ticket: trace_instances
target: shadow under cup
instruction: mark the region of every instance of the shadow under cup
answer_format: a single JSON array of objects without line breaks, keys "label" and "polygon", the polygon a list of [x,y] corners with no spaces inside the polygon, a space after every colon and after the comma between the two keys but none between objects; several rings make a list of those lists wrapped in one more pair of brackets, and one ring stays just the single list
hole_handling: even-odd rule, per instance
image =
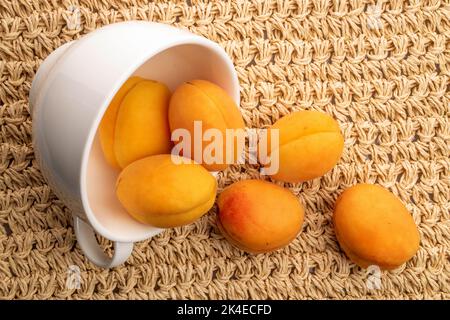
[{"label": "shadow under cup", "polygon": [[[86,188],[88,201],[86,211],[91,221],[102,235],[114,235],[107,237],[112,240],[133,242],[146,239],[160,233],[161,229],[140,223],[128,214],[118,200],[115,193],[116,180],[120,172],[109,165],[106,161],[101,148],[97,130],[89,155],[86,174],[83,178]],[[230,65],[220,54],[208,47],[197,44],[182,44],[167,49],[151,57],[134,72],[130,76],[139,76],[146,79],[154,80],[164,83],[172,93],[178,86],[184,82],[196,79],[208,80],[221,87],[239,104],[239,94],[238,85],[230,69]]]}]

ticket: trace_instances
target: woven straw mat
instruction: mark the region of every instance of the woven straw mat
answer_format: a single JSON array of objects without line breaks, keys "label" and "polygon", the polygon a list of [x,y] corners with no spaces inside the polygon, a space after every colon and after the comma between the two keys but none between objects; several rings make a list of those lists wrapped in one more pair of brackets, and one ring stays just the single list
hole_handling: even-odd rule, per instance
[{"label": "woven straw mat", "polygon": [[[142,0],[83,0],[75,1],[0,0],[0,299],[111,299],[167,299],[180,298],[217,299],[266,299],[417,298],[450,299],[449,226],[449,198],[450,8],[450,0],[371,1],[357,0],[179,1],[150,3]],[[339,121],[346,141],[343,155],[337,166],[323,177],[300,184],[284,184],[304,203],[306,214],[302,232],[287,248],[268,254],[249,255],[233,247],[223,238],[215,224],[216,208],[200,220],[188,226],[168,230],[153,239],[137,243],[132,256],[123,266],[108,270],[98,268],[86,259],[76,242],[69,210],[55,196],[42,177],[33,152],[28,97],[32,80],[41,62],[56,48],[104,25],[124,20],[158,21],[186,29],[220,43],[235,63],[241,86],[241,111],[248,127],[265,128],[284,115],[297,110],[312,109],[327,112]],[[421,244],[419,251],[410,261],[394,271],[383,271],[380,276],[381,283],[370,282],[377,275],[355,266],[339,249],[332,226],[332,211],[335,200],[345,188],[361,182],[376,183],[387,187],[406,204],[420,230]],[[257,165],[231,166],[219,176],[219,192],[234,181],[260,177]],[[67,285],[68,272],[80,268],[80,288]],[[108,252],[112,250],[110,241],[100,238],[100,242]]]}]

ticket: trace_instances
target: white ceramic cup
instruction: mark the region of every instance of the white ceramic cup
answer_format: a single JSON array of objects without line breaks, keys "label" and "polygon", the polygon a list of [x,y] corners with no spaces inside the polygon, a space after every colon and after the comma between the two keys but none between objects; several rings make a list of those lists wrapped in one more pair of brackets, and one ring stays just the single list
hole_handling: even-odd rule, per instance
[{"label": "white ceramic cup", "polygon": [[[55,193],[72,212],[75,232],[79,244],[87,257],[96,265],[107,268],[116,266],[124,262],[132,252],[134,242],[147,239],[161,232],[161,229],[139,223],[126,212],[115,196],[115,181],[119,172],[108,165],[103,157],[97,134],[97,128],[106,109],[117,91],[130,76],[135,75],[163,82],[173,91],[182,82],[194,79],[204,79],[216,83],[228,92],[239,106],[239,86],[236,72],[230,59],[220,46],[207,39],[167,25],[148,22],[131,21],[108,25],[60,47],[48,56],[40,67],[33,81],[30,93],[30,107],[32,112],[33,142],[35,154],[44,176]],[[106,255],[96,241],[95,232],[114,242],[114,253],[112,259]]]}]

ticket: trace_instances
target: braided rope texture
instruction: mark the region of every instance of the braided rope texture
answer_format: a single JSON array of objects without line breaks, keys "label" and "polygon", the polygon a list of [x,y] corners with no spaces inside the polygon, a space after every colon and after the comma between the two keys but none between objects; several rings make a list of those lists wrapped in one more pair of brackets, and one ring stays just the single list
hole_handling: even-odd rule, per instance
[{"label": "braided rope texture", "polygon": [[[450,299],[449,141],[450,65],[450,0],[380,0],[303,0],[201,1],[85,0],[73,1],[1,0],[0,9],[0,299],[231,299],[375,299]],[[267,127],[282,116],[296,110],[313,109],[327,112],[339,121],[346,140],[344,154],[336,167],[322,178],[300,184],[285,184],[306,206],[306,218],[302,232],[290,246],[270,254],[248,255],[231,246],[221,235],[215,224],[216,208],[200,220],[188,226],[169,230],[154,238],[137,244],[132,256],[123,266],[108,270],[99,269],[87,260],[76,243],[69,211],[54,195],[44,180],[36,163],[31,142],[31,121],[28,105],[28,95],[32,79],[44,58],[57,47],[104,25],[125,20],[142,20],[162,22],[184,28],[218,42],[234,61],[241,85],[241,110],[247,126],[257,128]],[[381,273],[379,287],[368,286],[368,281],[373,275],[351,263],[339,249],[332,226],[333,203],[345,188],[360,182],[377,183],[387,187],[406,204],[420,230],[421,246],[415,257],[395,271]],[[234,181],[259,177],[257,165],[231,166],[219,176],[219,191]],[[76,265],[80,272],[80,288],[69,288],[66,283],[68,270]],[[98,238],[107,251],[112,250],[110,241]]]}]

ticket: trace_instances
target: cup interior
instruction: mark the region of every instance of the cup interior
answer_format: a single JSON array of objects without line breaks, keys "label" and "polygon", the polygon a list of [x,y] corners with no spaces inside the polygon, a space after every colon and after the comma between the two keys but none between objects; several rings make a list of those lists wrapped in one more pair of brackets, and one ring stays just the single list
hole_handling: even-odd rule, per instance
[{"label": "cup interior", "polygon": [[[102,235],[112,240],[119,241],[139,241],[151,237],[162,230],[151,226],[140,223],[131,217],[122,206],[115,195],[115,188],[116,180],[120,172],[110,166],[105,159],[100,144],[97,131],[89,154],[87,167],[86,186],[89,208],[85,208],[91,222]],[[140,66],[132,75],[159,81],[167,85],[172,92],[183,82],[195,79],[202,79],[210,81],[222,87],[238,102],[239,98],[236,93],[236,86],[232,66],[224,57],[215,50],[199,44],[184,44],[169,48],[153,56]]]}]

